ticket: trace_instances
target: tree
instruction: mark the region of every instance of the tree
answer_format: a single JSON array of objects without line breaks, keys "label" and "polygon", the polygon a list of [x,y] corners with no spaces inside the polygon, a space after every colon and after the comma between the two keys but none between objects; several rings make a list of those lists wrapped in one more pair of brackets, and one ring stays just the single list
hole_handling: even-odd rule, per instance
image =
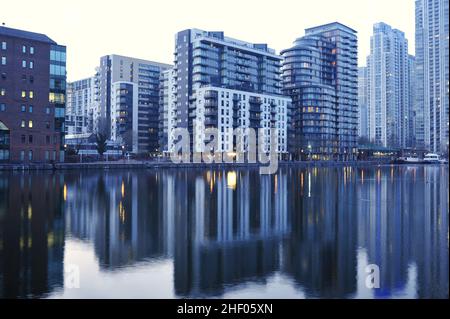
[{"label": "tree", "polygon": [[96,148],[98,153],[102,158],[103,156],[103,155],[107,150],[107,138],[105,134],[103,133],[97,133],[96,136]]}]

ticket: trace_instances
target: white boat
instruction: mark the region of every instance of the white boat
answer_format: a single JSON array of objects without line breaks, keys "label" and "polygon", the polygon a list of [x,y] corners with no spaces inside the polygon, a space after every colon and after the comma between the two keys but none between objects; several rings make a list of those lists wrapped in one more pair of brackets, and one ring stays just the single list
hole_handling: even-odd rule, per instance
[{"label": "white boat", "polygon": [[405,157],[404,160],[406,163],[410,163],[412,164],[416,163],[420,163],[423,161],[420,158],[416,157]]},{"label": "white boat", "polygon": [[439,155],[431,153],[429,153],[425,155],[423,162],[429,164],[437,164],[441,163],[439,156]]}]

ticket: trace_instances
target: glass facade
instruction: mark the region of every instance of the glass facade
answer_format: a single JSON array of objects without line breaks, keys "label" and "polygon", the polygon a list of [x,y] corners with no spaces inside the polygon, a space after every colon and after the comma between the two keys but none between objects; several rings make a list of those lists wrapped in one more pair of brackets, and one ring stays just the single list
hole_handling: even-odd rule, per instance
[{"label": "glass facade", "polygon": [[358,124],[357,75],[357,39],[355,31],[338,23],[335,23],[305,30],[307,35],[296,40],[292,48],[282,51],[283,61],[282,75],[283,81],[283,93],[290,96],[293,104],[290,146],[290,152],[300,159],[346,160],[356,158],[356,148]]},{"label": "glass facade", "polygon": [[66,92],[66,47],[58,45],[51,45],[50,52],[50,79],[49,102],[54,106],[54,125],[55,131],[60,133],[60,153],[62,158],[64,151],[65,120]]}]

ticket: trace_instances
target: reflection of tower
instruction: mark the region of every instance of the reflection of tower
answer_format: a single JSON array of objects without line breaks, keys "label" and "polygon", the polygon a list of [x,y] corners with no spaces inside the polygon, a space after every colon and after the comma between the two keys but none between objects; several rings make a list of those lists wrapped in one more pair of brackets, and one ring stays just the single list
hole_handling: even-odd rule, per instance
[{"label": "reflection of tower", "polygon": [[[76,237],[92,240],[102,268],[111,269],[132,264],[151,258],[168,257],[168,245],[166,241],[171,236],[166,234],[168,227],[172,227],[165,217],[163,207],[163,189],[160,185],[161,174],[157,173],[144,175],[132,172],[112,172],[100,175],[84,176],[68,184],[68,195],[70,200],[67,204],[67,217],[69,230]],[[88,193],[77,190],[93,189]]]},{"label": "reflection of tower", "polygon": [[[178,201],[192,203],[189,207],[181,206],[176,211],[176,237],[174,263],[175,290],[177,295],[190,296],[205,296],[222,294],[226,286],[234,285],[247,281],[262,281],[279,268],[279,258],[280,236],[287,233],[286,193],[282,191],[287,188],[286,177],[279,173],[275,182],[273,177],[261,178],[257,172],[242,171],[242,172],[212,171],[202,175],[186,173],[177,184],[176,197]],[[261,185],[251,189],[249,185]],[[259,199],[269,197],[268,201]]]},{"label": "reflection of tower", "polygon": [[[305,288],[307,295],[321,297],[345,297],[354,292],[356,287],[356,220],[356,209],[354,183],[350,182],[353,178],[353,172],[347,169],[321,169],[313,168],[289,174],[291,176],[289,194],[289,200],[293,212],[290,216],[290,224],[292,228],[292,233],[284,245],[282,270],[293,277],[297,283]],[[308,175],[310,182],[306,183]]]},{"label": "reflection of tower", "polygon": [[417,210],[414,220],[414,235],[413,240],[415,248],[413,254],[418,266],[418,297],[423,298],[431,298],[448,296],[449,283],[448,274],[449,269],[448,260],[448,231],[449,227],[448,220],[448,169],[441,167],[430,166],[421,169],[418,178],[423,178],[425,183],[417,183],[425,187],[415,187],[416,191],[414,195],[414,206]]},{"label": "reflection of tower", "polygon": [[38,176],[9,174],[0,175],[0,272],[3,276],[0,280],[0,298],[8,298],[41,297],[57,288],[62,287],[63,283],[64,222],[63,217],[62,199],[63,180],[56,175],[44,173]]}]

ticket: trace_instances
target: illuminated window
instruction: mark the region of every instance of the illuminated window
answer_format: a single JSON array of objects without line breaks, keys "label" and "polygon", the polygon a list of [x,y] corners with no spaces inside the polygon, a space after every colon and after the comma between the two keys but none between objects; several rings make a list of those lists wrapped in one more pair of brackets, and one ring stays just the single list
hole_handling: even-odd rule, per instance
[{"label": "illuminated window", "polygon": [[24,98],[26,97],[26,91],[21,91],[21,97]]},{"label": "illuminated window", "polygon": [[21,127],[24,128],[25,128],[26,124],[25,125],[25,120],[22,120],[21,123]]},{"label": "illuminated window", "polygon": [[0,96],[5,96],[6,92],[6,89],[2,88],[0,90]]},{"label": "illuminated window", "polygon": [[33,91],[29,91],[29,98],[32,99],[33,99],[34,95],[34,92]]},{"label": "illuminated window", "polygon": [[28,127],[31,128],[33,128],[33,122],[31,119],[28,123]]}]

